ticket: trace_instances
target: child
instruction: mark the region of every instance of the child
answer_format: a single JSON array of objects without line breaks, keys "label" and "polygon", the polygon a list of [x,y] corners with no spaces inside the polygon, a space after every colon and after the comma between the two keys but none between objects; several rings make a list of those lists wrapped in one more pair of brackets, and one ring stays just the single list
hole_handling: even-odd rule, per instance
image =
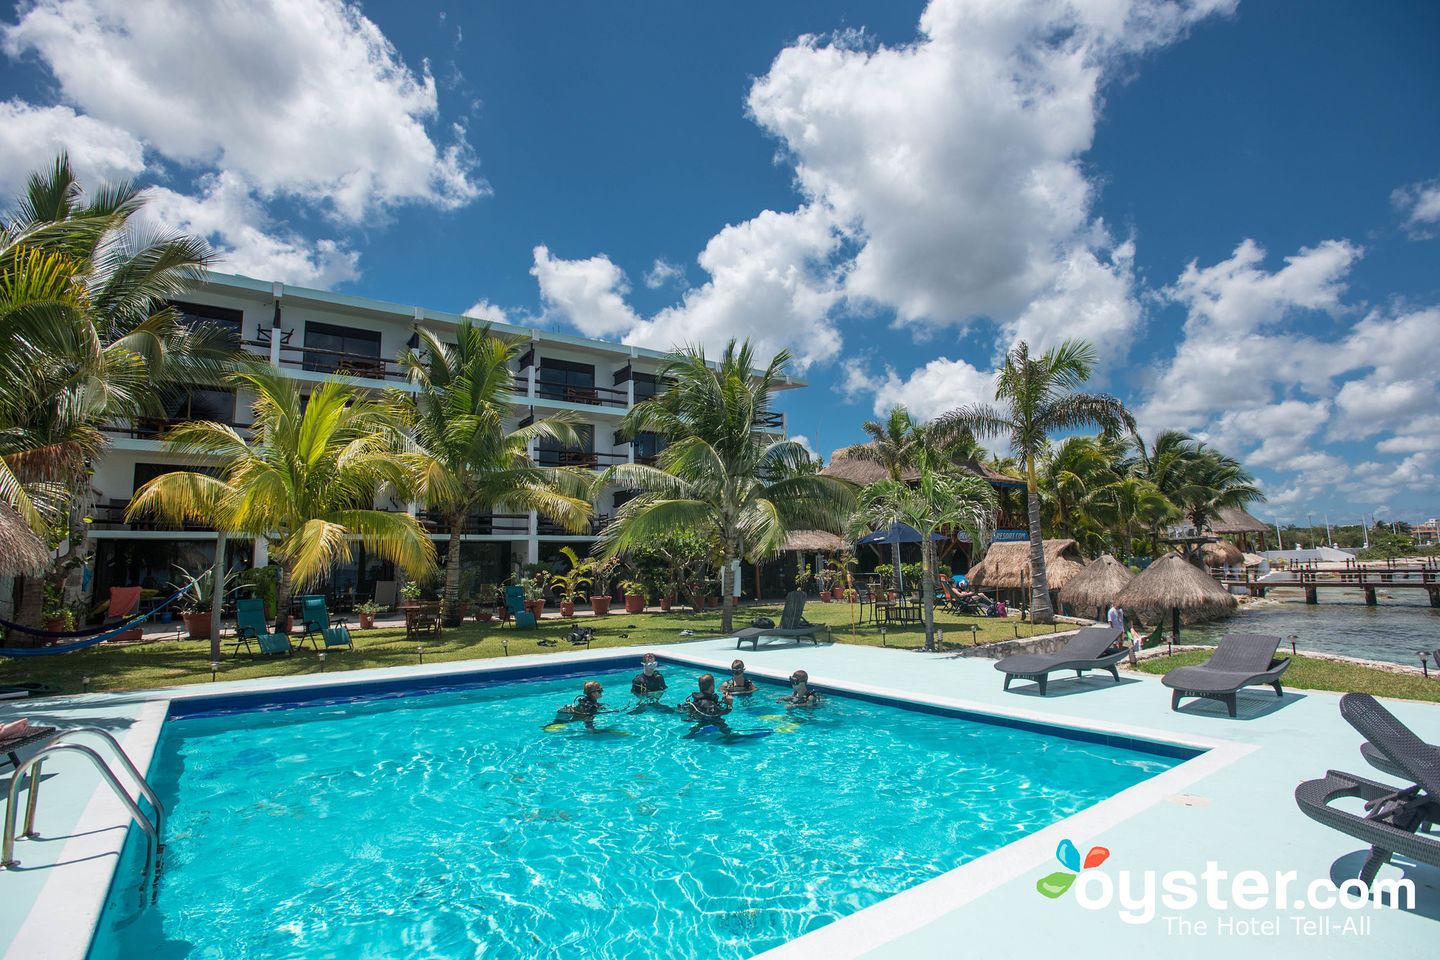
[{"label": "child", "polygon": [[745,665],[742,660],[736,659],[731,664],[732,677],[721,685],[721,692],[728,694],[747,694],[755,692],[756,686],[745,674]]},{"label": "child", "polygon": [[660,696],[666,689],[666,684],[658,669],[656,658],[653,653],[646,653],[642,659],[642,672],[636,675],[632,680],[631,693],[635,696],[651,700],[658,700]]},{"label": "child", "polygon": [[818,701],[818,691],[808,686],[808,673],[803,670],[796,670],[791,677],[792,692],[789,696],[781,698],[780,702],[792,705],[815,705]]},{"label": "child", "polygon": [[594,717],[604,709],[599,699],[604,690],[600,683],[594,680],[585,683],[582,694],[571,704],[562,706],[557,709],[556,722],[576,720],[584,721],[587,725],[592,722]]},{"label": "child", "polygon": [[715,720],[730,712],[732,704],[732,695],[726,692],[721,698],[716,696],[714,675],[707,673],[698,677],[698,690],[692,693],[682,704],[682,708],[695,720]]}]

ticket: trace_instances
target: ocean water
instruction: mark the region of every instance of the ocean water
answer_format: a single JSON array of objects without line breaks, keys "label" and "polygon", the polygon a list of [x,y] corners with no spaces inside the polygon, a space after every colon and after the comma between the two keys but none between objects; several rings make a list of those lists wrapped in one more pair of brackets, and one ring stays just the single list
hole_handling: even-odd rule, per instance
[{"label": "ocean water", "polygon": [[[154,906],[137,907],[135,831],[90,953],[91,959],[408,958],[743,958],[781,944],[1031,833],[1181,762],[1158,754],[833,696],[816,708],[785,708],[771,684],[738,701],[724,731],[656,710],[602,714],[593,729],[552,723],[555,706],[574,699],[584,678],[552,678],[380,700],[363,700],[172,720],[163,735],[152,780],[169,810],[161,886]],[[601,675],[607,704],[628,702],[628,672]],[[694,687],[696,671],[669,666],[670,703]]]},{"label": "ocean water", "polygon": [[1285,588],[1268,591],[1267,602],[1246,604],[1233,616],[1218,622],[1181,628],[1183,642],[1214,643],[1226,632],[1253,632],[1281,636],[1281,649],[1288,653],[1292,634],[1297,650],[1338,654],[1420,667],[1417,651],[1433,652],[1440,647],[1440,610],[1429,607],[1427,594],[1420,590],[1397,590],[1389,594],[1381,587],[1376,607],[1366,606],[1358,589],[1320,589],[1316,605],[1306,604],[1301,590]]}]

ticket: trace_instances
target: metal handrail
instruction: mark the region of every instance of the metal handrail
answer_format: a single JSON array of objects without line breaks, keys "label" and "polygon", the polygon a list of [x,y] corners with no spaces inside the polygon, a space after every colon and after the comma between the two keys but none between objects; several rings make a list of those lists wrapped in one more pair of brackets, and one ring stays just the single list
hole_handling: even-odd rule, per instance
[{"label": "metal handrail", "polygon": [[[158,797],[114,736],[102,728],[93,726],[84,726],[63,730],[46,742],[45,746],[63,742],[76,735],[92,735],[99,738],[110,746],[116,756],[135,783],[139,792],[150,802],[154,811],[154,824],[157,831],[163,833],[165,812],[162,804]],[[32,790],[31,800],[28,804],[26,823],[26,829],[22,836],[29,836],[33,831],[34,807]]]},{"label": "metal handrail", "polygon": [[88,757],[106,782],[126,806],[131,816],[141,827],[147,838],[146,873],[158,863],[159,836],[155,826],[144,814],[137,803],[122,786],[112,770],[95,750],[82,744],[51,741],[44,745],[17,767],[14,773],[7,796],[3,838],[3,845],[0,849],[0,867],[13,870],[21,864],[14,857],[15,830],[14,815],[18,791],[26,773],[32,771],[30,788],[32,801],[38,786],[40,765],[47,756],[62,751],[74,751]]}]

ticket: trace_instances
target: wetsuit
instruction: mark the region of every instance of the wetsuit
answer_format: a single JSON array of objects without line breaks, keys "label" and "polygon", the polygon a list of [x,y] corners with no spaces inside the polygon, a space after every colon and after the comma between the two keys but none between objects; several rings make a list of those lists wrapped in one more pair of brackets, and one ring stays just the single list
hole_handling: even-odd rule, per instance
[{"label": "wetsuit", "polygon": [[575,718],[593,718],[599,711],[599,703],[582,694],[575,701],[567,710]]},{"label": "wetsuit", "polygon": [[632,681],[631,692],[633,696],[643,696],[657,694],[666,691],[666,684],[662,676],[658,671],[648,674],[643,671],[635,676]]},{"label": "wetsuit", "polygon": [[711,719],[723,716],[729,712],[730,708],[713,693],[697,692],[691,694],[682,704],[693,717]]},{"label": "wetsuit", "polygon": [[813,687],[807,685],[806,692],[803,694],[793,692],[788,696],[782,699],[784,703],[795,705],[810,705],[818,702],[818,691]]},{"label": "wetsuit", "polygon": [[724,682],[721,687],[722,692],[728,692],[734,694],[751,693],[756,690],[756,685],[747,677],[742,677],[741,683],[737,684],[733,677]]}]

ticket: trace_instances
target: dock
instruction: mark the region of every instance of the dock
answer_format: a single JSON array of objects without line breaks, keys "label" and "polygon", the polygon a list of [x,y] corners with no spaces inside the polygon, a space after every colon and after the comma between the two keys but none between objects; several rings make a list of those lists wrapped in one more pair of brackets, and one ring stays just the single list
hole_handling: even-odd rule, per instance
[{"label": "dock", "polygon": [[1431,559],[1420,561],[1349,561],[1340,569],[1328,564],[1323,567],[1315,562],[1296,564],[1281,573],[1289,575],[1283,578],[1271,574],[1262,579],[1254,577],[1248,567],[1243,577],[1221,576],[1218,581],[1228,589],[1239,587],[1246,589],[1253,596],[1264,597],[1268,589],[1286,587],[1303,589],[1307,604],[1318,604],[1318,589],[1350,588],[1362,590],[1366,605],[1377,605],[1377,590],[1422,589],[1427,592],[1431,608],[1440,608],[1440,560]]}]

